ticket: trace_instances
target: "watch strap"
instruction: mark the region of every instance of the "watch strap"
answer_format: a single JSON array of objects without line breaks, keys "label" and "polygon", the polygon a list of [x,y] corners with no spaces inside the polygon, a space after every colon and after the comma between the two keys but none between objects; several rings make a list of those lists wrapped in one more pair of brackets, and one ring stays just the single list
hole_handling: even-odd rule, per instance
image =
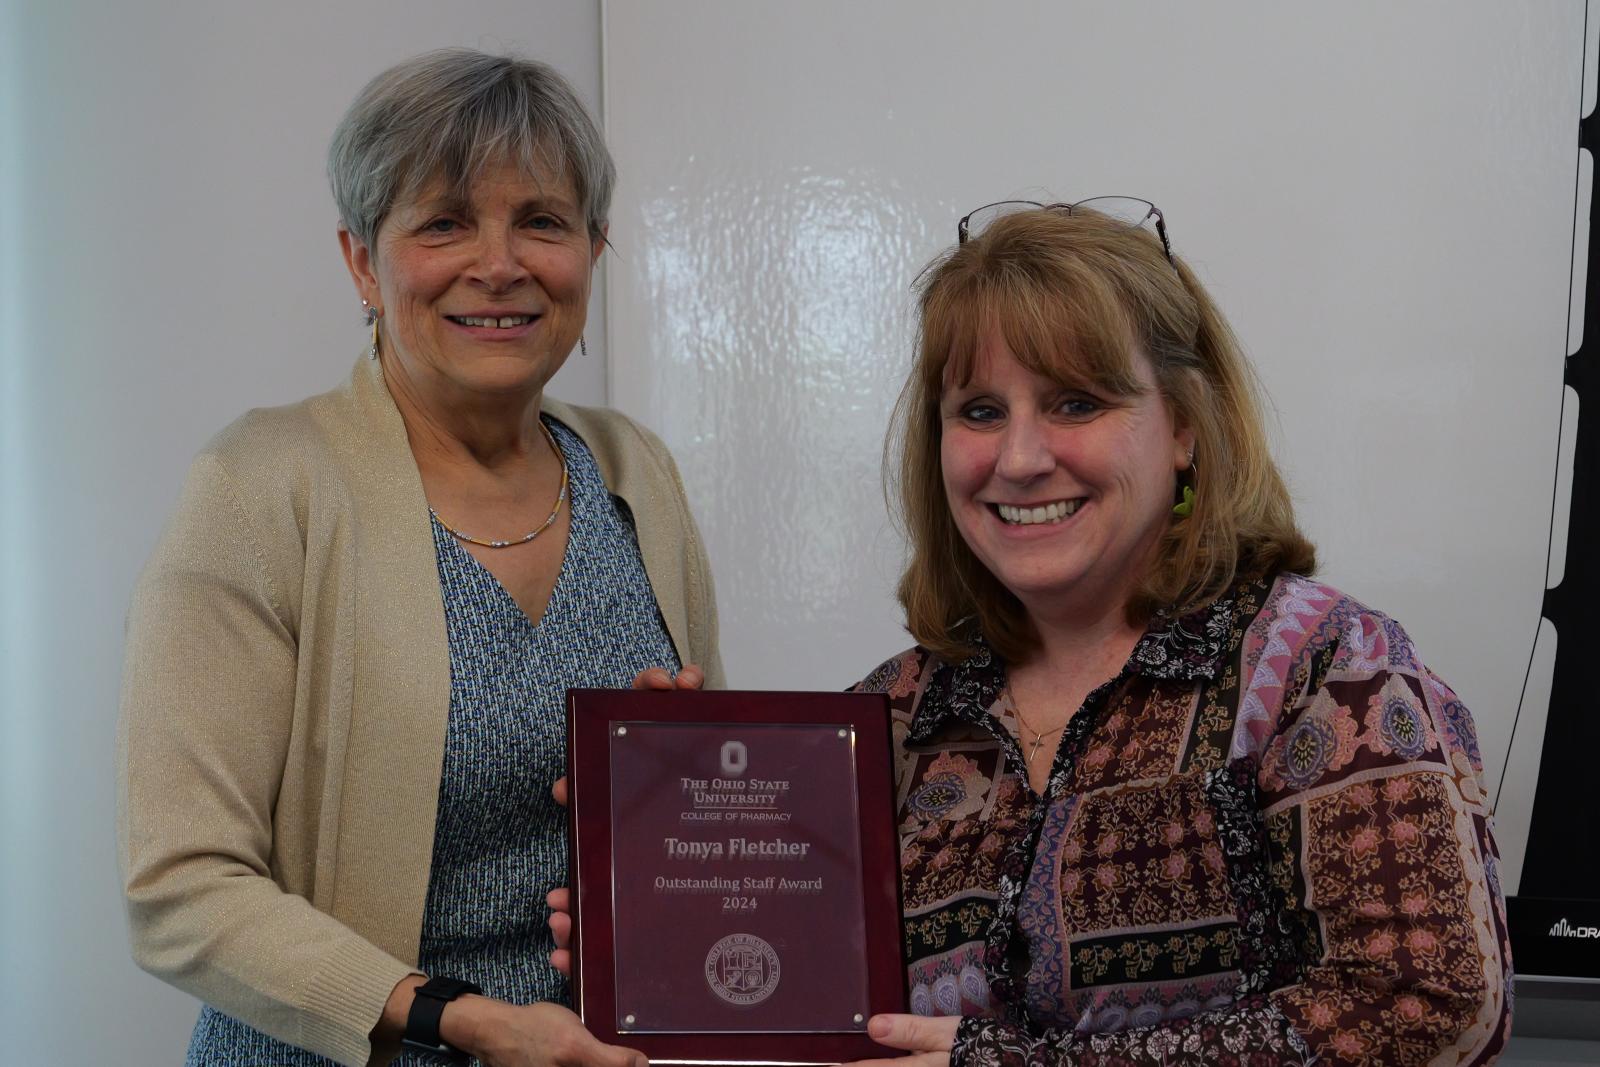
[{"label": "watch strap", "polygon": [[439,1024],[446,1005],[461,995],[470,994],[481,994],[481,988],[471,982],[442,976],[430,978],[416,990],[401,1042],[403,1047],[425,1052],[457,1064],[467,1064],[471,1057],[444,1042],[439,1031]]}]

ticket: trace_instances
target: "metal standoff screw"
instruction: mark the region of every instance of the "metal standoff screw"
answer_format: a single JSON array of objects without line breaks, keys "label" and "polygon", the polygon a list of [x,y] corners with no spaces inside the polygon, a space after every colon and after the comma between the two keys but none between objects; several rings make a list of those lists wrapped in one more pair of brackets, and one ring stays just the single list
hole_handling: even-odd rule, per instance
[{"label": "metal standoff screw", "polygon": [[627,727],[624,725],[620,725],[616,727],[615,732],[616,736],[626,736],[627,732]]},{"label": "metal standoff screw", "polygon": [[850,732],[845,728],[840,728],[837,733],[837,736],[842,739],[848,738]]},{"label": "metal standoff screw", "polygon": [[633,1026],[636,1022],[636,1016],[632,1014],[624,1015],[623,1023],[627,1026]]},{"label": "metal standoff screw", "polygon": [[856,1013],[853,1017],[853,1021],[857,1026],[865,1022],[864,1016],[860,1013]]}]

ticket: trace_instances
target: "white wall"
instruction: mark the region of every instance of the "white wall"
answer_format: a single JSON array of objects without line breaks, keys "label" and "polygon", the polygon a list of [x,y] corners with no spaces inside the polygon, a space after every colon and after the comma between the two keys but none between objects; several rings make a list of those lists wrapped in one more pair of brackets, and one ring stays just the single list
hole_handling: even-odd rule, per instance
[{"label": "white wall", "polygon": [[[189,459],[206,438],[248,407],[289,401],[330,387],[346,375],[364,340],[359,304],[340,260],[323,166],[332,127],[364,81],[395,61],[432,47],[457,44],[520,52],[556,64],[599,107],[599,7],[594,0],[516,0],[442,5],[420,0],[222,4],[185,0],[124,4],[69,0],[8,0],[0,18],[0,456],[4,607],[0,670],[0,824],[4,855],[0,892],[0,1025],[7,1063],[179,1063],[196,1003],[137,971],[129,961],[114,860],[112,751],[123,619],[133,579],[173,503]],[[583,402],[603,401],[605,340],[599,314],[591,316],[588,361],[573,360],[551,392]]]}]

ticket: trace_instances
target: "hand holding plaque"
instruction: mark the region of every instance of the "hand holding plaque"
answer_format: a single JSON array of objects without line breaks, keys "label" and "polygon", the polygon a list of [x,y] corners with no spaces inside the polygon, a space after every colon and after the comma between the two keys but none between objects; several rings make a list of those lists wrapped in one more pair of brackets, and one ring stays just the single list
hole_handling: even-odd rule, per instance
[{"label": "hand holding plaque", "polygon": [[595,1036],[636,1047],[656,1061],[687,1063],[832,1063],[886,1053],[866,1035],[867,1018],[904,1009],[904,973],[900,948],[897,849],[893,831],[886,703],[881,696],[775,693],[669,693],[575,690],[569,694],[569,777],[572,842],[575,1006]]}]

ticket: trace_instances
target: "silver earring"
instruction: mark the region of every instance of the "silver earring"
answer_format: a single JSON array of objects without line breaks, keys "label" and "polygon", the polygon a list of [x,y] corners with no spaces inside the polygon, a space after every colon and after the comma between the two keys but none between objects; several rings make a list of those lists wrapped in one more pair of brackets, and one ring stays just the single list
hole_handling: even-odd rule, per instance
[{"label": "silver earring", "polygon": [[367,354],[369,359],[377,359],[379,343],[378,322],[381,314],[376,307],[370,304],[367,300],[363,299],[362,304],[365,311],[366,323],[369,327],[371,332]]},{"label": "silver earring", "polygon": [[587,356],[586,340],[583,335],[580,335],[580,352],[583,357]]}]

